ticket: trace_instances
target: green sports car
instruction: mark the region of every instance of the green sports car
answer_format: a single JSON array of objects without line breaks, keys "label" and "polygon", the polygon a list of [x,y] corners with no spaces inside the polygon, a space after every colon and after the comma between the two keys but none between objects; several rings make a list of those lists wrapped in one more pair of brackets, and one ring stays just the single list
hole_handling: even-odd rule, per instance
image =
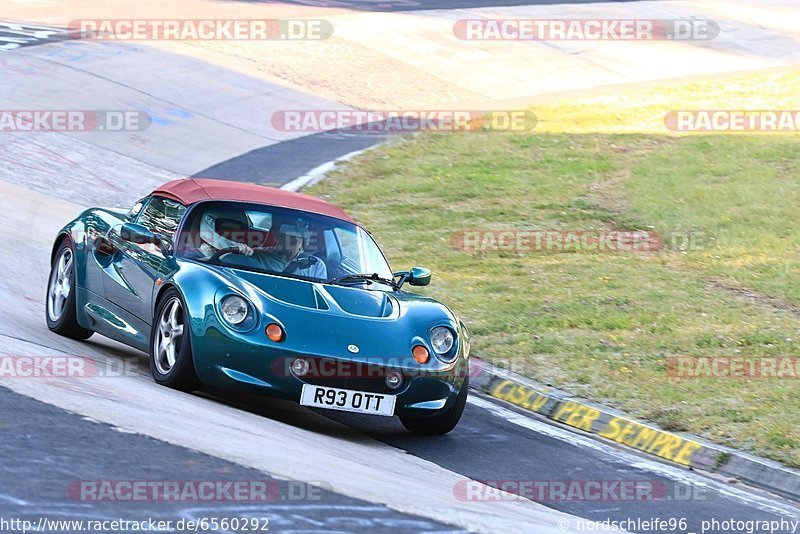
[{"label": "green sports car", "polygon": [[380,416],[397,416],[410,432],[443,435],[455,427],[464,411],[468,387],[469,334],[463,322],[444,305],[432,299],[404,290],[404,285],[423,286],[429,284],[432,273],[423,267],[394,273],[371,235],[341,209],[315,197],[251,184],[203,179],[180,179],[165,184],[127,210],[90,208],[65,226],[54,241],[45,315],[51,331],[82,340],[96,332],[149,353],[153,378],[160,384],[189,392],[204,385],[261,393],[295,401],[305,406]]}]

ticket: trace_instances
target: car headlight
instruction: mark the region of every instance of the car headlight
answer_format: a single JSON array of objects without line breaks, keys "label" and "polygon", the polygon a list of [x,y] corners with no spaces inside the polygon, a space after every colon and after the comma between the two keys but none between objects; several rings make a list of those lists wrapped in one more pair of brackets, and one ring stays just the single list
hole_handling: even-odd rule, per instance
[{"label": "car headlight", "polygon": [[446,327],[439,326],[434,328],[431,332],[431,344],[434,350],[438,354],[446,354],[451,350],[454,344],[454,336],[451,330]]},{"label": "car headlight", "polygon": [[234,295],[225,297],[221,302],[220,307],[222,316],[226,321],[232,325],[239,325],[247,318],[249,309],[246,301],[241,297]]}]

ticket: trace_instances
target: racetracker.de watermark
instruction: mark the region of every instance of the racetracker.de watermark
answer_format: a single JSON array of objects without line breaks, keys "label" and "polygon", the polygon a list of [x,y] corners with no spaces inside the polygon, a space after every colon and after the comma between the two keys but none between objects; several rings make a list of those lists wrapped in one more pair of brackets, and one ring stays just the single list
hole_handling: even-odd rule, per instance
[{"label": "racetracker.de watermark", "polygon": [[451,238],[451,244],[455,250],[474,253],[489,252],[514,252],[518,253],[533,252],[613,252],[644,253],[655,252],[661,249],[663,244],[659,235],[651,231],[595,231],[573,230],[489,230],[471,229],[456,231]]},{"label": "racetracker.de watermark", "polygon": [[[311,356],[285,357],[281,356],[273,359],[269,366],[272,375],[280,378],[298,376],[296,372],[298,364],[303,370],[302,376],[303,380],[323,379],[358,379],[368,382],[374,380],[376,384],[382,383],[389,372],[401,372],[405,379],[428,376],[441,377],[443,371],[422,367],[412,356],[400,357],[364,357],[356,361]],[[476,366],[469,369],[470,376],[474,377],[484,372],[482,367]],[[304,363],[299,364],[298,359]]]},{"label": "racetracker.de watermark", "polygon": [[800,110],[672,110],[665,115],[664,122],[667,129],[678,132],[800,132]]},{"label": "racetracker.de watermark", "polygon": [[800,379],[800,358],[796,357],[780,356],[771,357],[725,356],[702,356],[698,357],[678,355],[668,357],[664,365],[669,376],[687,379],[708,378],[741,379]]},{"label": "racetracker.de watermark", "polygon": [[444,132],[467,132],[490,131],[525,132],[533,130],[537,122],[537,117],[533,112],[526,110],[497,111],[459,110],[383,110],[375,111],[353,110],[279,110],[272,115],[271,124],[277,131],[288,132],[318,132],[335,130],[354,131],[370,133],[407,133],[423,131]]},{"label": "racetracker.de watermark", "polygon": [[325,19],[80,19],[71,21],[68,27],[70,37],[74,39],[128,41],[316,41],[328,39],[333,35],[334,29],[332,22]]},{"label": "racetracker.de watermark", "polygon": [[264,502],[320,500],[323,487],[329,488],[330,484],[323,482],[308,483],[293,481],[280,482],[269,480],[76,480],[71,482],[67,488],[67,496],[73,500],[87,502]]},{"label": "racetracker.de watermark", "polygon": [[24,355],[0,355],[0,379],[41,379],[64,378],[85,378],[139,376],[143,373],[137,371],[140,360],[136,358],[111,359],[103,361],[96,361],[83,356],[71,355],[52,356]]},{"label": "racetracker.de watermark", "polygon": [[596,480],[488,480],[484,481],[466,480],[460,481],[454,485],[453,493],[457,500],[470,502],[501,502],[523,500],[529,500],[538,502],[633,502],[708,500],[708,488],[674,482],[668,484],[659,480]]},{"label": "racetracker.de watermark", "polygon": [[129,110],[0,110],[0,132],[137,132],[146,130],[152,124],[152,119],[146,112]]},{"label": "racetracker.de watermark", "polygon": [[715,39],[721,30],[718,24],[712,20],[694,19],[536,19],[510,18],[508,19],[461,19],[454,23],[453,32],[457,39],[483,41],[487,40],[512,41],[643,41],[665,40],[688,41],[705,41]]}]

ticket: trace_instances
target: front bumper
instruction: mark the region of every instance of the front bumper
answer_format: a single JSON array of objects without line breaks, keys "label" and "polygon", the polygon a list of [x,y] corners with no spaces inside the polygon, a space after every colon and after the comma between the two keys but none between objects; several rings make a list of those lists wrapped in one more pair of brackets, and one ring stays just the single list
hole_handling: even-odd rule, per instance
[{"label": "front bumper", "polygon": [[[240,334],[212,326],[199,335],[196,331],[192,337],[192,350],[196,371],[202,382],[210,386],[272,396],[298,402],[303,384],[310,384],[392,395],[396,396],[395,415],[414,416],[430,416],[445,412],[454,404],[468,372],[468,362],[460,355],[449,365],[431,359],[430,368],[412,361],[406,365],[410,358],[357,358],[351,355],[317,355],[280,346],[252,335]],[[297,358],[304,358],[311,363],[311,370],[307,376],[298,377],[291,370],[291,362]],[[404,383],[398,390],[392,391],[385,385],[384,378],[390,371],[398,371],[404,376]]]}]

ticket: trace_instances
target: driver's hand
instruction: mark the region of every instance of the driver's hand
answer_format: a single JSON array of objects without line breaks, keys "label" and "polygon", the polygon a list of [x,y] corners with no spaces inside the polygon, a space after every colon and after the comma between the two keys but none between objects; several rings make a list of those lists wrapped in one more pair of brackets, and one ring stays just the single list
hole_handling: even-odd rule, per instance
[{"label": "driver's hand", "polygon": [[248,256],[252,256],[254,252],[252,248],[245,244],[241,243],[237,243],[236,246],[238,249],[240,254],[242,254]]}]

